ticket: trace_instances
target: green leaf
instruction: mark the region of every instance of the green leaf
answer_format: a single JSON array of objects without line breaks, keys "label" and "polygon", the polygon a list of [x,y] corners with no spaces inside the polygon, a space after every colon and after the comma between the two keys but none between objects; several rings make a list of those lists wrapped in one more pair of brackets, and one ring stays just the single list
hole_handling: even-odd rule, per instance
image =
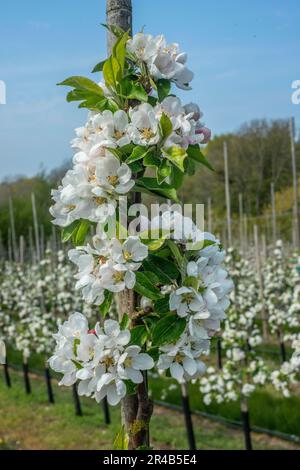
[{"label": "green leaf", "polygon": [[120,323],[120,329],[122,330],[127,329],[130,323],[130,319],[127,313],[124,313],[122,317],[122,319]]},{"label": "green leaf", "polygon": [[157,347],[153,347],[148,350],[147,349],[147,354],[149,354],[152,358],[154,361],[154,362],[158,361],[159,357],[159,349]]},{"label": "green leaf", "polygon": [[115,37],[119,38],[124,35],[125,31],[121,28],[117,26],[113,25],[111,25],[102,23],[100,24],[113,34],[115,35]]},{"label": "green leaf", "polygon": [[167,242],[166,242],[171,251],[173,256],[176,261],[177,265],[181,271],[182,268],[185,264],[185,260],[181,253],[179,248],[177,244],[172,240],[169,240],[168,238]]},{"label": "green leaf", "polygon": [[170,135],[172,133],[173,129],[172,123],[169,117],[164,113],[163,113],[160,120],[160,126],[161,134],[163,139],[167,139]]},{"label": "green leaf", "polygon": [[141,84],[137,83],[132,83],[131,89],[129,95],[128,93],[127,98],[131,99],[135,99],[140,101],[143,102],[148,102],[148,95],[147,93]]},{"label": "green leaf", "polygon": [[159,101],[161,102],[167,97],[169,93],[171,88],[171,84],[169,80],[165,79],[159,79],[157,82],[157,90]]},{"label": "green leaf", "polygon": [[146,271],[150,271],[155,273],[159,279],[162,284],[172,284],[174,280],[178,279],[179,272],[176,266],[172,261],[168,260],[167,261],[159,256],[151,254],[143,261],[143,266]]},{"label": "green leaf", "polygon": [[90,222],[87,220],[82,219],[78,228],[75,235],[75,242],[76,246],[80,246],[84,243],[86,235],[90,226]]},{"label": "green leaf", "polygon": [[148,102],[151,106],[155,107],[157,103],[158,100],[155,97],[151,96],[148,95]]},{"label": "green leaf", "polygon": [[160,249],[163,245],[165,242],[165,238],[158,238],[160,239],[148,240],[143,240],[143,242],[146,246],[147,245],[149,251],[156,251]]},{"label": "green leaf", "polygon": [[[69,92],[68,93],[66,97],[67,102],[78,101],[80,101],[92,96],[94,97],[95,96],[93,93],[91,96],[91,93],[84,90],[83,90],[74,89]],[[99,95],[95,95],[98,97],[99,100]]]},{"label": "green leaf", "polygon": [[169,301],[169,295],[168,295],[163,298],[156,301],[153,308],[154,312],[161,314],[169,313],[170,312]]},{"label": "green leaf", "polygon": [[172,200],[176,202],[179,202],[177,194],[175,189],[171,186],[165,182],[160,185],[158,183],[156,179],[157,178],[145,177],[141,177],[143,178],[139,178],[135,186],[135,190],[139,190],[141,187],[144,188],[150,192]]},{"label": "green leaf", "polygon": [[134,173],[138,173],[143,171],[144,170],[142,164],[140,162],[136,161],[136,162],[129,163],[129,166],[133,174]]},{"label": "green leaf", "polygon": [[126,163],[131,163],[138,160],[143,159],[151,150],[151,148],[143,146],[135,146],[130,156],[126,159]]},{"label": "green leaf", "polygon": [[143,272],[137,272],[136,275],[136,282],[134,288],[135,291],[139,294],[148,298],[152,300],[157,300],[162,297],[162,295],[159,290],[154,286],[147,276],[147,273]]},{"label": "green leaf", "polygon": [[102,304],[100,305],[99,310],[101,315],[105,318],[110,309],[113,298],[113,293],[107,290],[104,291],[104,296],[105,298]]},{"label": "green leaf", "polygon": [[163,149],[164,156],[172,163],[181,171],[184,172],[184,161],[187,156],[186,150],[180,147],[174,146],[172,147],[167,148],[169,149]]},{"label": "green leaf", "polygon": [[134,395],[136,393],[138,384],[133,383],[131,380],[124,380],[126,387],[126,394],[129,395]]},{"label": "green leaf", "polygon": [[199,145],[189,145],[188,149],[187,150],[188,157],[197,162],[205,166],[211,170],[214,171],[214,169],[211,164],[210,164],[206,158],[202,153],[200,149]]},{"label": "green leaf", "polygon": [[147,153],[143,160],[143,165],[147,167],[159,167],[161,163],[161,158],[157,156],[154,152],[150,153]]},{"label": "green leaf", "polygon": [[95,66],[92,71],[92,73],[101,72],[102,72],[105,61],[104,59],[103,61],[102,61],[95,65]]},{"label": "green leaf", "polygon": [[167,159],[162,159],[160,166],[157,169],[157,180],[159,184],[163,183],[170,175],[172,170],[171,166]]},{"label": "green leaf", "polygon": [[196,170],[196,165],[195,161],[189,158],[188,157],[185,161],[185,168],[186,172],[189,176],[193,176],[195,174]]},{"label": "green leaf", "polygon": [[186,321],[184,318],[180,318],[177,314],[170,313],[158,321],[155,325],[152,331],[152,347],[159,347],[167,344],[171,344],[176,343],[184,331],[186,327]]},{"label": "green leaf", "polygon": [[187,276],[184,280],[183,286],[190,287],[196,290],[198,290],[198,279],[196,277],[192,276]]},{"label": "green leaf", "polygon": [[176,167],[174,166],[172,166],[172,171],[170,177],[170,183],[177,191],[182,185],[184,177],[184,173]]},{"label": "green leaf", "polygon": [[96,94],[100,96],[103,96],[103,90],[98,84],[86,77],[78,76],[72,76],[57,85],[61,86],[69,86],[74,88],[80,90],[88,91],[94,94]]},{"label": "green leaf", "polygon": [[120,67],[120,71],[121,77],[123,76],[125,63],[126,51],[126,45],[128,38],[128,34],[127,32],[120,36],[119,38],[114,44],[112,53],[113,55],[117,60]]},{"label": "green leaf", "polygon": [[148,335],[147,331],[144,325],[138,325],[130,330],[131,338],[129,344],[130,345],[137,345],[141,347],[146,343]]},{"label": "green leaf", "polygon": [[112,56],[110,56],[106,61],[103,67],[103,75],[106,85],[109,86],[116,88],[118,82],[120,78],[120,66],[116,58]]},{"label": "green leaf", "polygon": [[123,425],[120,430],[115,437],[113,444],[113,449],[116,450],[128,450],[129,437],[127,433],[126,434],[125,426]]},{"label": "green leaf", "polygon": [[62,230],[61,238],[62,242],[67,242],[76,232],[81,222],[80,218],[79,220],[76,220]]}]

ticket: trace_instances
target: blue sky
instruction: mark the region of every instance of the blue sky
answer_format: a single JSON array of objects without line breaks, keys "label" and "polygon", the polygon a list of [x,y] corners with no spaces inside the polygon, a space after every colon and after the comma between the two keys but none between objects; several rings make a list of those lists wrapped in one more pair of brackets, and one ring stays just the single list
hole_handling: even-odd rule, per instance
[{"label": "blue sky", "polygon": [[[189,53],[189,66],[195,73],[192,91],[179,94],[185,101],[198,101],[205,114],[205,121],[215,134],[235,130],[244,122],[256,118],[284,118],[292,115],[296,116],[296,124],[300,126],[300,105],[291,104],[291,82],[300,78],[299,56],[300,52],[300,2],[296,0],[188,0],[133,0],[135,32],[145,26],[145,31],[154,34],[164,33],[169,42],[178,42],[183,50]],[[34,175],[42,166],[48,170],[59,165],[72,154],[69,144],[74,128],[84,123],[86,111],[77,109],[75,105],[65,103],[65,89],[54,85],[70,75],[88,75],[94,64],[105,57],[105,31],[99,24],[105,21],[105,0],[53,0],[46,2],[39,0],[12,0],[2,2],[0,13],[0,79],[5,81],[7,88],[7,105],[0,105],[0,150],[1,156],[0,179],[18,174]]]}]

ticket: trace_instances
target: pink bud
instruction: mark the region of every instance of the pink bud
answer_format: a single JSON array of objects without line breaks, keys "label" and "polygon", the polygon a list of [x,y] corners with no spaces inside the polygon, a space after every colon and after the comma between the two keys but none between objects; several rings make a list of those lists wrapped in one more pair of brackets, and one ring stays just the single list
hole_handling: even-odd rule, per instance
[{"label": "pink bud", "polygon": [[88,329],[88,334],[92,334],[96,335],[96,330],[94,329],[90,329],[89,331]]},{"label": "pink bud", "polygon": [[202,144],[206,144],[211,138],[211,130],[206,127],[202,127],[196,130],[196,134],[201,135],[203,135],[203,139],[201,143]]}]

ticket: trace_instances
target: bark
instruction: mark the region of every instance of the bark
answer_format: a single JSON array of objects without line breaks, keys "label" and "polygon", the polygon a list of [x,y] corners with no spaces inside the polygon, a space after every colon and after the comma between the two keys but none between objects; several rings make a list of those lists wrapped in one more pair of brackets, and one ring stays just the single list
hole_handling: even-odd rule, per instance
[{"label": "bark", "polygon": [[[153,404],[148,395],[147,382],[147,376],[145,372],[143,382],[138,385],[136,394],[128,395],[122,400],[122,420],[129,437],[129,442],[128,446],[130,450],[138,448],[142,446],[149,446],[149,424],[153,410]],[[132,5],[131,0],[107,0],[106,5],[107,24],[117,26],[131,33],[132,29]],[[117,295],[117,303],[119,319],[120,321],[126,312],[131,320],[131,327],[135,326],[135,315],[138,298],[134,291],[126,289],[126,290]],[[112,33],[108,32],[107,39],[107,44],[108,54],[110,54],[114,43],[116,39]],[[134,193],[132,197],[132,203],[137,203],[141,202],[141,198],[140,193]]]},{"label": "bark", "polygon": [[[132,4],[131,0],[106,0],[106,6],[107,24],[117,26],[121,28],[125,31],[132,31]],[[107,38],[107,43],[108,53],[110,54],[112,48],[115,41],[115,36],[109,32]]]}]

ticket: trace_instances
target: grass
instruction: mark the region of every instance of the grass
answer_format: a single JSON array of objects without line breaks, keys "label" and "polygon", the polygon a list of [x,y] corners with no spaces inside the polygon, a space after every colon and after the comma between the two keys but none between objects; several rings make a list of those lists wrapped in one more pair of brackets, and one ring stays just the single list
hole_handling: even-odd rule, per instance
[{"label": "grass", "polygon": [[[27,396],[24,392],[23,379],[20,372],[11,371],[12,388],[8,389],[2,379],[0,383],[0,449],[111,449],[114,436],[118,432],[120,424],[120,408],[110,408],[112,425],[104,425],[101,407],[95,401],[87,398],[81,399],[84,416],[80,417],[75,416],[71,390],[58,387],[55,380],[53,384],[56,401],[54,405],[48,405],[44,378],[31,374],[32,388],[32,394]],[[167,410],[156,406],[151,424],[151,441],[154,449],[188,449],[183,418],[181,413]],[[244,445],[241,431],[228,428],[220,424],[213,423],[203,418],[193,417],[197,445],[197,449],[243,449]],[[267,436],[253,433],[253,444],[255,449],[297,449],[297,446],[275,438],[271,439]]]},{"label": "grass", "polygon": [[[257,390],[252,396],[250,400],[250,413],[252,425],[293,435],[300,437],[300,396],[295,395],[289,398],[285,398],[275,392],[272,388]],[[234,420],[240,421],[240,413],[239,404],[235,402],[219,404],[205,405],[199,392],[198,387],[191,385],[190,390],[191,408],[197,410],[202,411]],[[171,391],[167,390],[172,381],[168,380],[150,378],[149,383],[154,399],[161,400],[163,388],[166,392],[166,397],[163,401],[178,405],[182,404],[178,386]],[[30,358],[30,367],[32,370],[36,369],[43,370],[44,364],[44,358],[37,354],[33,354]],[[10,363],[17,364],[21,364],[21,354],[16,351],[10,350],[8,355]],[[213,354],[210,358],[211,366],[217,362]],[[275,350],[274,345],[270,345],[269,350]],[[60,374],[53,374],[55,377],[60,378]],[[279,364],[279,356],[277,359]]]}]

